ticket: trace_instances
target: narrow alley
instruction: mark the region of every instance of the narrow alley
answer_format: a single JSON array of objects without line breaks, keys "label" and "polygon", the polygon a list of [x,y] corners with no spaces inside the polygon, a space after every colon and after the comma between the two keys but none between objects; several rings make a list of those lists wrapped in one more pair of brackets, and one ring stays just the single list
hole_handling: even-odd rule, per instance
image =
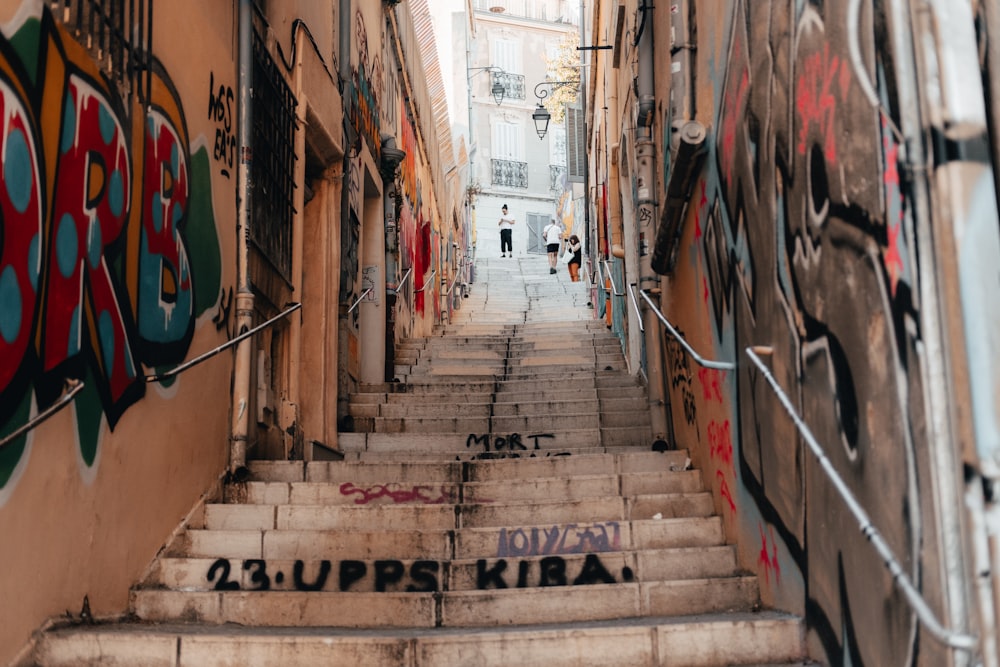
[{"label": "narrow alley", "polygon": [[1000,667],[1000,3],[992,0],[175,0],[0,0],[0,602],[0,666],[486,665]]},{"label": "narrow alley", "polygon": [[725,543],[720,519],[686,450],[653,451],[645,391],[626,371],[619,342],[589,310],[590,285],[549,273],[545,255],[515,259],[480,259],[478,276],[454,322],[427,337],[406,341],[397,352],[397,382],[371,387],[351,398],[356,433],[341,434],[342,460],[305,462],[251,461],[251,481],[226,486],[226,500],[201,505],[132,594],[129,619],[121,623],[65,627],[45,633],[33,658],[39,667],[126,664],[166,667],[351,665],[360,667],[525,666],[800,664],[805,652],[802,619],[760,608],[756,578],[739,569],[734,547]]}]

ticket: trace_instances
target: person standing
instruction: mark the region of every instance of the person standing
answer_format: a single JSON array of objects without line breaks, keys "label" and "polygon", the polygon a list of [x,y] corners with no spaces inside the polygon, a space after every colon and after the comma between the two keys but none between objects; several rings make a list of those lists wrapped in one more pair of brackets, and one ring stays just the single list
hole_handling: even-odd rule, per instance
[{"label": "person standing", "polygon": [[550,219],[549,224],[542,230],[542,235],[546,243],[546,247],[550,268],[550,274],[557,274],[556,268],[558,253],[562,239],[562,228],[554,219]]},{"label": "person standing", "polygon": [[582,261],[581,257],[582,245],[578,236],[574,234],[569,239],[565,252],[573,254],[567,264],[572,283],[580,280],[579,275],[579,271]]},{"label": "person standing", "polygon": [[501,257],[512,257],[512,228],[516,221],[514,217],[508,214],[508,206],[504,204],[501,210],[501,216],[498,223],[500,229],[501,251]]}]

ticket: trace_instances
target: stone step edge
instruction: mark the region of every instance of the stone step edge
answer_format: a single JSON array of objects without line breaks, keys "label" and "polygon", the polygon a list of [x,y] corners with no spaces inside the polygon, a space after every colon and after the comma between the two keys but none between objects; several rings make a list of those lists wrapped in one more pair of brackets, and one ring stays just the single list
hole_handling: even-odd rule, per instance
[{"label": "stone step edge", "polygon": [[[562,573],[576,586],[599,583],[596,579],[611,575],[617,584],[619,580],[638,583],[745,578],[752,574],[736,563],[736,545],[719,544],[707,546],[687,547],[633,548],[611,551],[545,555],[440,559],[431,559],[439,565],[433,572],[442,584],[439,592],[500,589],[494,576],[499,576],[505,581],[519,581],[521,562],[529,563],[525,576],[540,580],[530,585],[506,585],[511,590],[542,588],[542,567],[563,566]],[[217,578],[210,581],[207,575],[219,561],[229,561],[231,576],[241,587],[260,571],[260,559],[253,559],[195,556],[162,556],[147,577],[134,586],[134,590],[212,591]],[[423,559],[413,558],[400,559],[356,558],[323,559],[319,558],[299,559],[267,559],[267,566],[273,572],[294,573],[298,567],[304,580],[313,581],[327,562],[331,567],[328,577],[337,576],[340,568],[337,563],[365,564],[365,576],[373,576],[378,562],[385,571],[401,566],[403,573],[412,572],[415,564],[431,562]],[[704,571],[704,558],[719,559],[707,568],[715,571],[710,574],[697,574],[677,568],[646,578],[638,569],[642,561],[656,558],[680,560],[690,558],[702,559],[699,563],[690,567]],[[198,588],[171,585],[163,570],[175,568],[206,573],[204,584]],[[495,585],[478,588],[453,588],[455,574],[461,570],[478,570],[481,566],[483,576]],[[621,558],[630,572],[606,568],[600,560],[600,556]],[[500,561],[515,565],[516,568],[496,570]],[[545,577],[558,576],[561,572],[550,569]],[[397,584],[404,586],[411,580],[401,577]],[[285,587],[274,590],[293,592],[297,589]],[[585,574],[594,580],[576,581]],[[295,586],[294,577],[290,582],[283,577],[283,581]],[[561,564],[554,562],[553,558],[561,559]],[[245,563],[255,564],[246,568]]]},{"label": "stone step edge", "polygon": [[[758,581],[753,575],[642,583],[599,583],[577,586],[552,586],[524,589],[517,588],[464,591],[356,592],[237,590],[193,592],[158,589],[134,589],[130,591],[129,610],[139,618],[159,622],[168,622],[179,619],[199,620],[209,624],[221,623],[299,625],[329,625],[321,621],[338,618],[335,624],[344,627],[392,628],[411,627],[452,627],[485,628],[497,625],[514,626],[538,623],[547,618],[559,618],[562,623],[631,618],[672,613],[685,614],[751,611],[760,608]],[[267,617],[279,619],[277,623],[262,621]]]},{"label": "stone step edge", "polygon": [[60,617],[53,620],[42,633],[42,637],[57,638],[61,635],[107,635],[116,634],[151,637],[206,637],[211,635],[266,639],[273,638],[280,643],[294,638],[313,638],[324,643],[344,638],[367,639],[391,642],[406,642],[423,638],[437,639],[451,635],[459,635],[465,638],[526,635],[536,633],[577,634],[581,631],[604,628],[615,631],[627,628],[647,628],[655,630],[667,630],[691,625],[716,626],[729,630],[738,624],[759,622],[790,625],[800,629],[804,627],[801,617],[781,610],[763,608],[755,611],[739,611],[670,616],[649,616],[564,623],[534,624],[472,628],[430,628],[402,627],[394,629],[390,637],[381,629],[328,626],[246,626],[230,624],[206,627],[203,623],[178,621],[152,623],[140,621],[130,614],[100,616],[95,618],[93,623],[83,624]]}]

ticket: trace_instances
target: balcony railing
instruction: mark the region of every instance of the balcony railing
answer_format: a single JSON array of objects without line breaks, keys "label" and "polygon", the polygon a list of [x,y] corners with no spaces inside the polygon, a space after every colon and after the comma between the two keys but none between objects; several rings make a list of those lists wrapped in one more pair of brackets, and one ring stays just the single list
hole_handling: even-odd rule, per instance
[{"label": "balcony railing", "polygon": [[[578,15],[570,2],[558,2],[554,0],[474,0],[474,10],[479,11],[489,11],[504,16],[529,19],[578,26]],[[503,10],[497,12],[497,7]]]},{"label": "balcony railing", "polygon": [[496,83],[500,83],[504,88],[504,99],[525,100],[525,88],[524,75],[514,74],[503,72],[491,72],[491,86]]},{"label": "balcony railing", "polygon": [[492,185],[499,186],[522,188],[528,188],[527,166],[527,162],[522,162],[507,160],[492,159],[491,162]]}]

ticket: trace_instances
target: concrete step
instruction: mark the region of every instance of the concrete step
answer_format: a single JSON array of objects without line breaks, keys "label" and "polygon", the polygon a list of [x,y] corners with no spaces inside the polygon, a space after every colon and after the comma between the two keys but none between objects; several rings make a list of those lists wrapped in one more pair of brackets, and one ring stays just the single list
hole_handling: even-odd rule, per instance
[{"label": "concrete step", "polygon": [[318,665],[350,665],[354,667],[432,667],[538,665],[550,667],[606,667],[610,665],[653,667],[666,664],[700,667],[758,663],[790,664],[804,657],[804,628],[801,620],[775,611],[689,617],[654,617],[593,622],[572,628],[549,625],[453,630],[443,628],[402,630],[391,635],[380,632],[323,627],[261,628],[226,625],[204,627],[175,623],[151,625],[138,623],[61,628],[46,634],[34,656],[38,667],[141,665],[148,667],[274,667],[314,667]]},{"label": "concrete step", "polygon": [[[690,517],[709,516],[714,511],[710,492],[644,494],[635,496],[585,495],[586,490],[565,489],[562,495],[574,497],[565,500],[545,498],[485,502],[478,499],[466,504],[445,503],[443,498],[432,499],[433,491],[427,493],[428,502],[409,504],[394,503],[340,504],[321,502],[338,497],[338,492],[323,485],[297,485],[294,500],[314,504],[225,504],[209,503],[204,507],[203,529],[211,531],[268,531],[272,530],[357,531],[377,526],[380,531],[412,530],[427,531],[493,526],[571,523],[581,517],[600,522],[624,521],[660,517]],[[263,491],[268,487],[254,486]],[[595,484],[594,492],[601,491]],[[364,496],[354,496],[363,501]],[[351,491],[359,488],[351,485]]]},{"label": "concrete step", "polygon": [[652,442],[649,426],[603,427],[598,431],[591,429],[578,429],[553,432],[549,430],[517,432],[503,432],[486,428],[465,431],[465,435],[455,431],[426,433],[389,433],[369,432],[339,433],[338,439],[342,452],[381,452],[396,455],[405,453],[406,457],[446,459],[450,457],[460,460],[501,455],[512,458],[555,455],[569,455],[583,451],[595,453],[599,447],[625,447],[648,448]]},{"label": "concrete step", "polygon": [[521,480],[607,473],[620,474],[688,470],[691,462],[685,449],[663,452],[641,451],[585,454],[563,457],[511,459],[502,461],[482,460],[463,462],[390,461],[368,462],[353,460],[331,461],[249,461],[251,480],[267,482],[352,482],[358,485],[384,483],[387,479],[402,484],[481,482],[497,480]]},{"label": "concrete step", "polygon": [[705,516],[622,521],[616,520],[537,524],[529,522],[513,522],[491,526],[414,530],[382,530],[372,527],[340,532],[333,530],[218,530],[190,529],[175,540],[164,555],[168,557],[286,560],[427,560],[474,559],[489,557],[563,556],[567,554],[589,552],[594,553],[688,547],[717,546],[724,544],[721,522],[717,516]]},{"label": "concrete step", "polygon": [[238,501],[247,505],[428,505],[466,503],[493,503],[530,500],[569,501],[590,497],[605,497],[619,494],[630,497],[660,493],[665,494],[694,493],[703,490],[699,471],[674,472],[669,470],[615,474],[602,473],[567,476],[456,482],[446,478],[450,474],[440,473],[439,478],[414,481],[395,481],[395,477],[385,476],[373,480],[366,473],[360,481],[350,480],[339,483],[321,482],[275,482],[251,481],[239,486]]},{"label": "concrete step", "polygon": [[379,592],[405,592],[416,587],[429,586],[434,590],[465,591],[611,583],[735,577],[738,573],[734,546],[710,546],[704,547],[525,557],[512,560],[505,558],[461,559],[445,563],[423,560],[371,560],[315,561],[272,559],[266,561],[230,559],[174,557],[160,559],[141,588],[181,591],[213,591],[223,584],[235,590],[255,590],[266,584],[272,591]]},{"label": "concrete step", "polygon": [[139,619],[152,622],[184,620],[213,624],[228,623],[262,626],[333,626],[349,628],[382,628],[483,627],[548,623],[573,623],[647,616],[689,615],[731,611],[750,611],[757,605],[757,579],[740,576],[723,578],[526,588],[427,592],[353,592],[245,590],[207,591],[181,591],[139,588],[131,593],[131,612]]}]

